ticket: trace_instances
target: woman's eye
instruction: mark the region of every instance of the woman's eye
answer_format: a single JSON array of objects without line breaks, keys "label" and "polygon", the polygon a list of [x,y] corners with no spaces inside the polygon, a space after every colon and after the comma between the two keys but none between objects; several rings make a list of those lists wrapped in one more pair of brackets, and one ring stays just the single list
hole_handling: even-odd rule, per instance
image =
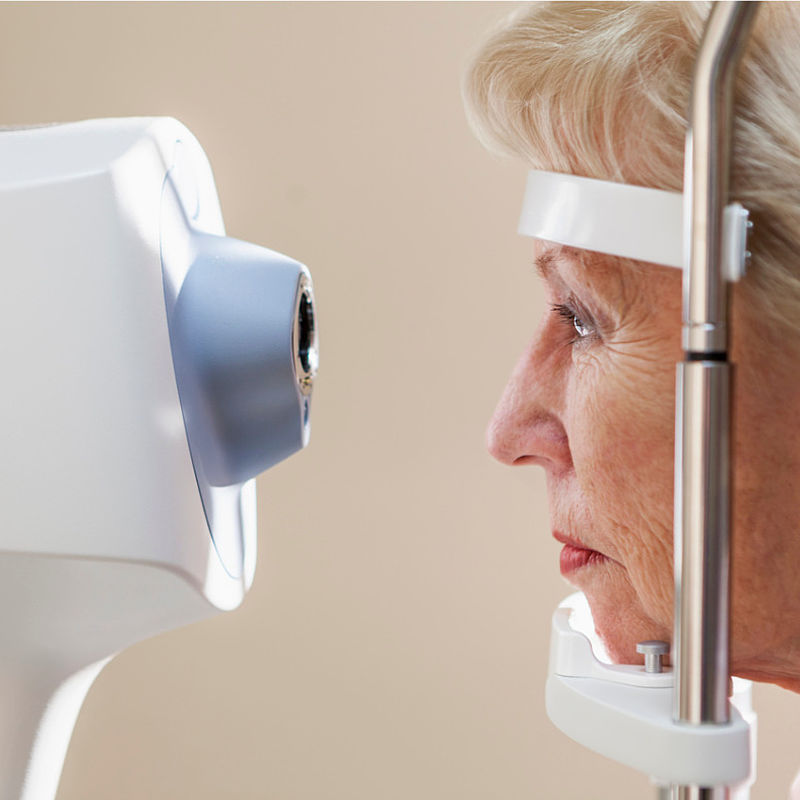
[{"label": "woman's eye", "polygon": [[553,309],[562,321],[572,329],[577,335],[576,339],[585,339],[592,335],[594,331],[590,324],[584,321],[575,310],[568,305],[564,304],[554,304]]},{"label": "woman's eye", "polygon": [[579,337],[583,338],[590,334],[590,330],[588,326],[584,324],[580,318],[576,314],[573,317],[573,326]]}]

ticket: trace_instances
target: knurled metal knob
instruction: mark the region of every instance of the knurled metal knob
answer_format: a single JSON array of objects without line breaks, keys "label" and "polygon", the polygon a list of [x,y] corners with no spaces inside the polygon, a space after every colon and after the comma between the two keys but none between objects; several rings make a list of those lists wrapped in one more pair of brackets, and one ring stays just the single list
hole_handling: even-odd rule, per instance
[{"label": "knurled metal knob", "polygon": [[645,656],[645,672],[650,673],[661,673],[663,670],[662,662],[663,656],[670,652],[670,645],[668,642],[656,640],[649,640],[637,643],[637,652]]}]

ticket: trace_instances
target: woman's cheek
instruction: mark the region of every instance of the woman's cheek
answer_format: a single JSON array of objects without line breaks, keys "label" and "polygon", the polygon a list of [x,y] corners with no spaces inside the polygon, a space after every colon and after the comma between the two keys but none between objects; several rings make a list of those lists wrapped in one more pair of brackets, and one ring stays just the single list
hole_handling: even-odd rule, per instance
[{"label": "woman's cheek", "polygon": [[[591,368],[576,374],[575,396],[584,400],[572,408],[572,446],[576,477],[593,513],[597,546],[606,545],[610,556],[620,561],[627,575],[619,579],[628,581],[641,609],[648,619],[669,624],[672,612],[672,402],[669,396],[655,400],[652,393],[663,390],[663,380],[657,375],[639,376],[638,392],[630,390],[632,378],[612,363],[604,364],[595,356]],[[630,603],[620,586],[609,586],[617,602]],[[667,427],[658,419],[665,416]]]}]

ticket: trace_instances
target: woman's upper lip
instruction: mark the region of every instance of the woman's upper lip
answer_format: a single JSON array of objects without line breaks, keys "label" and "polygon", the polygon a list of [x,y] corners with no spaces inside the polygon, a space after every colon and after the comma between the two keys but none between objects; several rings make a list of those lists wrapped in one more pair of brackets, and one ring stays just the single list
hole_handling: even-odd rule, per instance
[{"label": "woman's upper lip", "polygon": [[621,564],[621,562],[604,552],[596,549],[586,544],[580,540],[572,536],[570,536],[558,530],[554,530],[552,534],[555,539],[561,543],[572,547],[598,553],[611,561]]},{"label": "woman's upper lip", "polygon": [[598,551],[575,538],[556,530],[552,534],[555,539],[561,543],[575,548],[599,552]]}]

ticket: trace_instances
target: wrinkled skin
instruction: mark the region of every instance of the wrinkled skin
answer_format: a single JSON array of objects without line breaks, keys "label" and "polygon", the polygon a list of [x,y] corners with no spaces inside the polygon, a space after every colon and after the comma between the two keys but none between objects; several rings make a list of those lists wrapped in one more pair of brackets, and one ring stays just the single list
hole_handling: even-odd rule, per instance
[{"label": "wrinkled skin", "polygon": [[[588,597],[598,631],[614,661],[641,663],[634,647],[639,640],[672,638],[673,597],[672,556],[675,365],[680,359],[681,273],[674,269],[632,263],[536,240],[535,254],[551,305],[514,370],[488,429],[489,452],[508,465],[539,465],[546,471],[552,530],[606,556],[569,571],[566,577]],[[735,469],[732,664],[734,673],[800,690],[800,596],[795,575],[800,554],[795,497],[800,497],[800,437],[793,424],[800,410],[800,374],[775,334],[766,331],[750,305],[734,294],[732,318],[734,335],[732,355],[737,367],[734,436]]]}]

